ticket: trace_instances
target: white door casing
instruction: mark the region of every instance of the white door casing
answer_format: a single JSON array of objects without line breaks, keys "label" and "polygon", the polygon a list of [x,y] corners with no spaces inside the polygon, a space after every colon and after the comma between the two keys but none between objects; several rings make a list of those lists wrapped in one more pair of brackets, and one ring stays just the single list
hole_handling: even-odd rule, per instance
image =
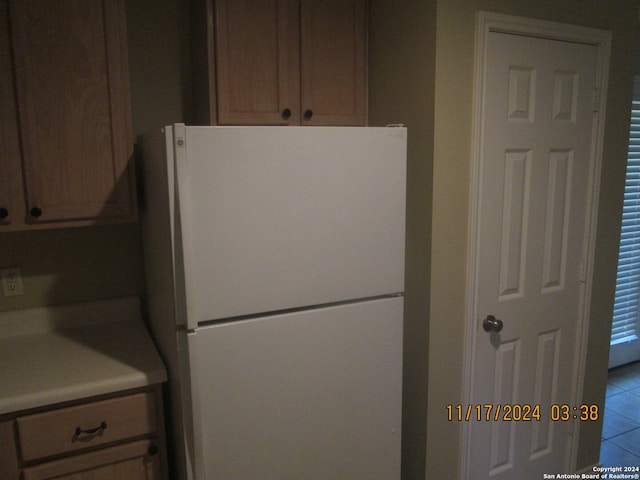
[{"label": "white door casing", "polygon": [[[551,404],[580,405],[584,364],[599,177],[610,34],[602,31],[482,12],[478,17],[472,196],[470,225],[469,304],[466,326],[465,373],[462,412],[472,411],[468,422],[463,418],[462,478],[521,479],[533,473],[569,472],[574,467],[579,421],[552,421]],[[485,332],[482,320],[493,314],[504,323],[501,332]],[[512,421],[503,421],[506,404],[514,406]],[[531,405],[532,421],[519,420],[528,410]]]}]

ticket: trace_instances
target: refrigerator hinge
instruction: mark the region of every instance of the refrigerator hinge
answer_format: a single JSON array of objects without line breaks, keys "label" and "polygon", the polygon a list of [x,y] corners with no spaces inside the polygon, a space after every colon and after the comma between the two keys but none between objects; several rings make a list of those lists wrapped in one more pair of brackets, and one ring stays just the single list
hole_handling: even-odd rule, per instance
[{"label": "refrigerator hinge", "polygon": [[174,148],[184,147],[185,143],[186,131],[186,125],[179,123],[174,125],[174,130],[173,128],[174,136]]}]

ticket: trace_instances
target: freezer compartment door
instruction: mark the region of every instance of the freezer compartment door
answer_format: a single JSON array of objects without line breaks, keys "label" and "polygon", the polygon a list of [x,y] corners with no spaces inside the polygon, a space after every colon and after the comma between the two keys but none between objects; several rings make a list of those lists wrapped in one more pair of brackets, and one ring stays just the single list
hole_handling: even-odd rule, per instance
[{"label": "freezer compartment door", "polygon": [[375,296],[404,291],[406,147],[406,128],[277,127],[185,127],[184,138],[175,139],[179,198],[190,329],[198,322]]},{"label": "freezer compartment door", "polygon": [[391,298],[279,316],[268,317],[200,328],[188,338],[192,361],[192,382],[195,436],[198,478],[241,480],[256,478],[324,480],[398,480],[400,475],[402,338],[402,298]]}]

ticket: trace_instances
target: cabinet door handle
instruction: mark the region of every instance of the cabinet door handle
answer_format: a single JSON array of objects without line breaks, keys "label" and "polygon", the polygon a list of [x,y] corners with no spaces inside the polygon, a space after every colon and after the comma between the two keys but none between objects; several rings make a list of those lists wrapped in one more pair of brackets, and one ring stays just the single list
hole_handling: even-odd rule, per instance
[{"label": "cabinet door handle", "polygon": [[309,109],[305,111],[303,115],[303,118],[308,121],[312,118],[313,114],[312,110]]},{"label": "cabinet door handle", "polygon": [[78,436],[82,434],[89,434],[89,435],[97,433],[99,431],[107,429],[107,425],[105,421],[103,421],[99,426],[91,429],[88,429],[84,430],[79,427],[76,427],[75,432],[75,436]]},{"label": "cabinet door handle", "polygon": [[30,211],[31,216],[37,218],[41,216],[42,215],[42,211],[41,209],[37,207],[33,207]]},{"label": "cabinet door handle", "polygon": [[1,209],[0,207],[0,219],[5,219],[9,216],[9,212],[8,209],[2,207]]},{"label": "cabinet door handle", "polygon": [[283,110],[281,115],[282,115],[283,120],[287,120],[291,117],[292,113],[291,109],[287,108]]}]

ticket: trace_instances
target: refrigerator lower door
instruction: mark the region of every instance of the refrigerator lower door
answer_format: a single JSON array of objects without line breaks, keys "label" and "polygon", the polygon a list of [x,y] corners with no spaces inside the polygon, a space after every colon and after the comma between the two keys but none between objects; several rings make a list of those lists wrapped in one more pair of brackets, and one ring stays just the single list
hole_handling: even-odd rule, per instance
[{"label": "refrigerator lower door", "polygon": [[249,479],[308,480],[392,480],[400,478],[402,337],[403,298],[396,297],[203,327],[189,336],[197,479],[245,480]]}]

